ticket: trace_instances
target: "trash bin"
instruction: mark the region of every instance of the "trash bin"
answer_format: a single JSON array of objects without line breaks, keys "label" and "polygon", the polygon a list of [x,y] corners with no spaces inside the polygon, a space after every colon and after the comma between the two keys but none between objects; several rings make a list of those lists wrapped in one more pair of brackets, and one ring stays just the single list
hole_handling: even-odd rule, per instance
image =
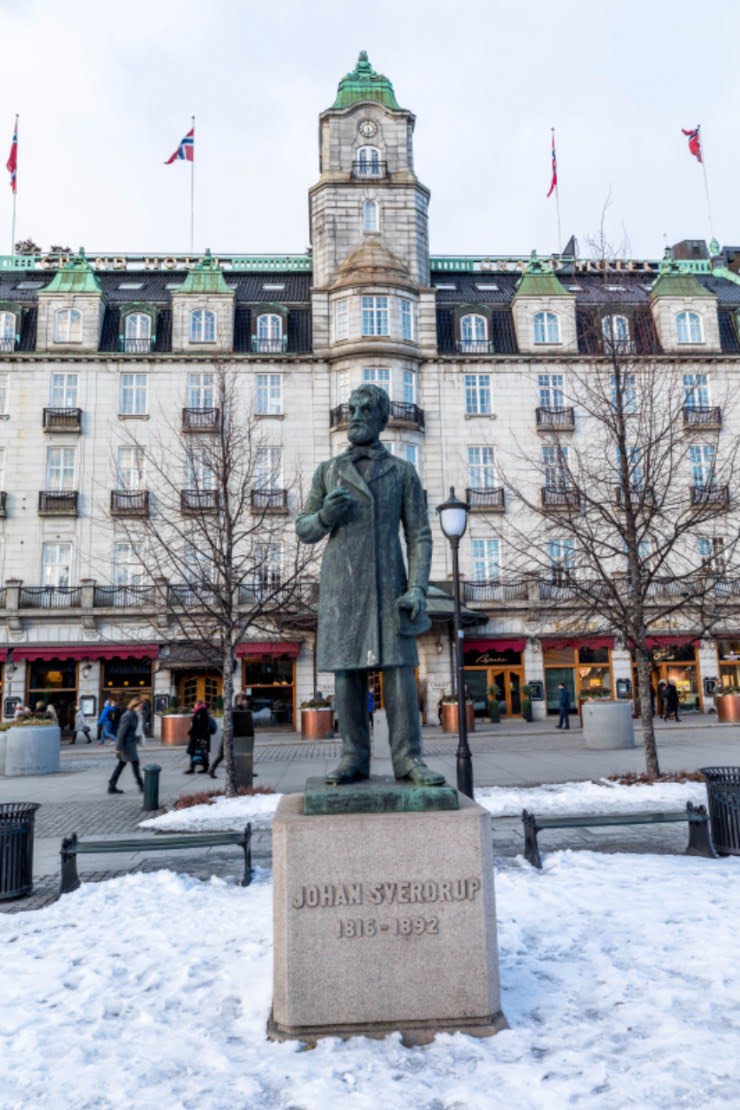
[{"label": "trash bin", "polygon": [[234,729],[233,746],[236,783],[237,787],[251,788],[253,784],[253,770],[254,730],[252,712],[248,710],[238,710],[233,712],[233,723]]},{"label": "trash bin", "polygon": [[700,769],[707,781],[708,804],[713,841],[719,855],[740,855],[740,767],[708,767]]},{"label": "trash bin", "polygon": [[0,900],[8,900],[27,896],[32,890],[33,866],[33,847],[35,814],[40,805],[36,803],[0,803]]}]

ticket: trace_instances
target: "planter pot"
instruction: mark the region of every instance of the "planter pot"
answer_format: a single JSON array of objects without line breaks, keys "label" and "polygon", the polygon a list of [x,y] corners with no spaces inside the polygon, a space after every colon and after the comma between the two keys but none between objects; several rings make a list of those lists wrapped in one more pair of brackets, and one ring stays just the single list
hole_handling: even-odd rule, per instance
[{"label": "planter pot", "polygon": [[332,739],[333,733],[334,711],[332,707],[301,708],[301,735],[304,740],[317,740]]},{"label": "planter pot", "polygon": [[60,728],[54,724],[11,728],[6,732],[4,774],[9,777],[47,774],[60,772]]},{"label": "planter pot", "polygon": [[621,749],[635,747],[634,730],[632,719],[632,705],[628,702],[604,700],[602,701],[584,701],[582,711],[584,744],[587,749]]},{"label": "planter pot", "polygon": [[161,716],[161,744],[168,746],[186,746],[189,740],[188,733],[192,718],[191,714],[175,714]]},{"label": "planter pot", "polygon": [[715,697],[715,705],[717,712],[718,721],[736,723],[740,722],[740,695],[723,695]]},{"label": "planter pot", "polygon": [[[450,733],[458,733],[458,704],[456,703],[443,703],[441,707],[441,723],[443,732]],[[471,702],[466,702],[466,716],[468,733],[475,732],[474,704]]]}]

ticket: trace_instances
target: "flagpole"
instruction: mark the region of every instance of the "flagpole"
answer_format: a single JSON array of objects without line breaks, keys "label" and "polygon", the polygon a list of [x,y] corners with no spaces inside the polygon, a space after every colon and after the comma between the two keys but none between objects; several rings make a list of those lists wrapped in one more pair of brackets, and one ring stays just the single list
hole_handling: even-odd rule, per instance
[{"label": "flagpole", "polygon": [[[701,156],[701,162],[703,174],[706,201],[711,240],[714,241],[715,239],[709,189],[705,156],[705,145],[702,140],[700,143]],[[700,133],[700,124],[697,129]]]},{"label": "flagpole", "polygon": [[[555,191],[556,201],[557,227],[557,253],[560,254],[562,242],[561,227],[561,223],[559,199],[559,186],[557,174],[556,175]],[[553,147],[555,142],[555,130],[553,126],[552,130],[551,128]]]},{"label": "flagpole", "polygon": [[195,117],[194,114],[191,118],[193,137],[193,143],[191,165],[191,207],[190,230],[190,254],[192,255],[194,251],[194,190],[195,140],[194,132],[195,122]]},{"label": "flagpole", "polygon": [[15,255],[16,229],[16,213],[17,191],[17,167],[18,145],[18,123],[19,115],[16,115],[14,132],[16,156],[16,174],[14,183],[13,194],[12,223],[11,252],[11,256]]}]

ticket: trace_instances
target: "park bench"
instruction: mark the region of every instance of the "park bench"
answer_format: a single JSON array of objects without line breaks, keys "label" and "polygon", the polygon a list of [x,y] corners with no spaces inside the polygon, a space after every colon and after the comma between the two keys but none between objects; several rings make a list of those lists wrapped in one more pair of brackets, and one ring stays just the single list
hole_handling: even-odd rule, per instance
[{"label": "park bench", "polygon": [[204,848],[226,845],[239,845],[244,851],[244,872],[241,885],[248,886],[251,882],[253,875],[251,860],[251,824],[247,824],[243,832],[219,832],[199,834],[185,834],[177,836],[155,836],[147,838],[123,838],[107,840],[79,840],[76,833],[62,840],[61,853],[61,876],[60,895],[74,891],[81,885],[77,870],[77,856],[81,854],[130,852],[145,853],[153,851]]},{"label": "park bench", "polygon": [[649,825],[687,821],[689,825],[689,839],[685,854],[704,856],[708,858],[718,858],[712,842],[706,806],[696,806],[689,802],[684,811],[661,813],[642,813],[605,815],[559,816],[538,818],[524,809],[522,815],[525,844],[524,856],[534,868],[542,869],[537,838],[540,831],[559,828],[600,827],[635,825]]}]

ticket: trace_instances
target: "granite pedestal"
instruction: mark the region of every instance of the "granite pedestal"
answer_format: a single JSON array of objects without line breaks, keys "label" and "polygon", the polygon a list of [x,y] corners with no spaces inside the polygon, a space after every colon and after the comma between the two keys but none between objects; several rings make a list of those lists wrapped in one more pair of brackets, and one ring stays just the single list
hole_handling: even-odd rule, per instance
[{"label": "granite pedestal", "polygon": [[490,1036],[506,1025],[500,1006],[490,819],[488,812],[461,795],[458,808],[429,811],[366,812],[305,814],[303,795],[295,794],[282,798],[273,823],[274,932],[274,1000],[268,1030],[271,1039],[315,1041],[322,1036],[383,1036],[401,1030],[406,1043],[429,1043],[437,1032],[463,1031],[476,1036]]}]

